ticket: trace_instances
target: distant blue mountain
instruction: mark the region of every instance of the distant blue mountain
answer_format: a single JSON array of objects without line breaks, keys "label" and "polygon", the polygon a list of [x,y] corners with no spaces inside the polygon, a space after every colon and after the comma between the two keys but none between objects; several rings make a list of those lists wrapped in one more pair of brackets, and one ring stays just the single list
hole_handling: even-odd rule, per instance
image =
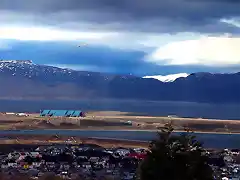
[{"label": "distant blue mountain", "polygon": [[201,102],[220,103],[240,103],[240,73],[230,74],[194,73],[185,78],[179,78],[172,82],[167,82],[165,83],[155,79],[149,79],[128,75],[119,75],[100,73],[96,72],[76,71],[69,69],[65,69],[49,66],[33,64],[31,61],[19,61],[14,60],[10,61],[0,61],[0,81],[1,85],[0,90],[0,99],[67,99],[104,98],[125,99],[148,100],[181,101]]}]

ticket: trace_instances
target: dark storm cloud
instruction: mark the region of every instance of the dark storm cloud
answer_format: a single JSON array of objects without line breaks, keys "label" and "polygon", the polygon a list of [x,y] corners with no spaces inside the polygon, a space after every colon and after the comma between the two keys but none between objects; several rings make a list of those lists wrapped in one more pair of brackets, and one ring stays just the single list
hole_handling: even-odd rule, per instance
[{"label": "dark storm cloud", "polygon": [[41,17],[43,22],[58,25],[63,25],[76,24],[83,21],[94,24],[98,23],[100,28],[107,28],[120,29],[130,31],[174,32],[183,31],[220,32],[229,32],[238,33],[237,27],[227,25],[224,23],[219,23],[219,19],[226,18],[236,17],[240,16],[240,1],[236,0],[154,0],[15,0],[13,3],[8,0],[0,0],[0,9],[22,13],[27,13],[34,14]]}]

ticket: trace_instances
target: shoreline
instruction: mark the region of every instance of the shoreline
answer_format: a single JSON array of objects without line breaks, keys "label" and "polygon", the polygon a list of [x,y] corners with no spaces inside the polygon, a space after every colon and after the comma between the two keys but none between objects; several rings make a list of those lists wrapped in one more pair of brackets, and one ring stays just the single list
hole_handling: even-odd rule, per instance
[{"label": "shoreline", "polygon": [[5,139],[0,139],[0,144],[4,144],[27,145],[50,145],[63,144],[68,145],[89,144],[95,144],[106,148],[117,147],[125,147],[144,148],[148,148],[149,146],[149,142],[151,141],[142,141],[132,140],[120,139],[108,138],[88,137],[68,136],[64,135],[60,136],[57,138],[53,136],[49,135],[7,135],[6,134]]},{"label": "shoreline", "polygon": [[[131,132],[137,131],[142,132],[157,132],[160,130],[156,129],[124,129],[106,128],[108,129],[102,128],[98,128],[86,129],[88,128],[80,129],[47,129],[39,129],[35,128],[37,129],[17,129],[13,130],[9,129],[5,130],[0,130],[0,132],[3,131],[36,131],[42,130],[51,131],[116,131],[120,132],[124,131]],[[193,131],[193,133],[200,134],[223,134],[227,135],[236,134],[240,134],[240,132],[222,132],[204,131]],[[182,130],[175,130],[172,132],[179,133],[183,133],[187,131]]]},{"label": "shoreline", "polygon": [[[126,137],[116,136],[111,137],[103,136],[104,137],[94,135],[94,132],[91,137],[91,131],[89,136],[85,136],[84,133],[81,136],[81,133],[77,135],[73,133],[67,134],[63,134],[55,132],[56,133],[48,133],[46,132],[42,134],[34,133],[35,132],[29,133],[23,133],[25,132],[18,133],[13,134],[15,133],[8,132],[10,133],[5,133],[1,134],[0,143],[5,144],[36,144],[43,145],[66,144],[76,144],[87,143],[97,144],[101,146],[103,144],[108,147],[117,147],[121,146],[126,147],[145,147],[145,148],[149,147],[149,143],[155,138],[137,138],[129,139]],[[213,144],[205,143],[205,139],[204,141],[200,140],[200,142],[204,142],[204,144],[205,144],[207,149],[221,149],[220,145],[215,146],[213,142]],[[225,142],[226,144],[222,148],[238,148],[240,147]],[[228,137],[224,138],[224,139],[228,141],[226,138],[230,137],[234,138],[234,136],[226,135]],[[212,135],[216,138],[216,141],[219,137],[217,134],[216,136]],[[200,134],[198,138],[201,138]],[[218,140],[220,143],[221,141]],[[137,136],[137,134],[134,135]],[[135,132],[137,131],[132,131]],[[221,135],[220,138],[221,140]]]},{"label": "shoreline", "polygon": [[[50,136],[51,135],[21,135],[20,137],[17,135],[9,135],[4,137],[7,139],[0,139],[0,148],[2,144],[3,145],[31,145],[44,146],[65,145],[70,145],[72,146],[82,144],[93,144],[106,148],[141,148],[148,149],[150,144],[151,140],[147,141],[137,140],[133,140],[108,138],[94,137],[87,137],[69,136],[65,136],[67,135],[59,136],[56,140],[56,136],[54,139],[54,135]],[[209,147],[205,147],[206,149],[211,150],[216,150],[221,149],[223,148]],[[71,138],[72,138],[76,141],[70,142],[66,142]],[[229,148],[232,149],[234,148]]]}]

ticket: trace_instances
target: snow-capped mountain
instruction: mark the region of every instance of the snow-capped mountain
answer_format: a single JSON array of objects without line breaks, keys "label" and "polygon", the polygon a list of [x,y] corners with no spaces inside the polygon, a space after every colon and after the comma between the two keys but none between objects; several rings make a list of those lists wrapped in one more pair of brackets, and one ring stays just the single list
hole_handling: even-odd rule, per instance
[{"label": "snow-capped mountain", "polygon": [[172,82],[181,77],[187,78],[186,77],[190,75],[186,73],[179,73],[177,74],[162,75],[146,76],[142,77],[145,78],[151,78],[156,79],[162,82]]},{"label": "snow-capped mountain", "polygon": [[137,77],[129,75],[118,75],[94,72],[78,71],[49,66],[35,64],[30,61],[5,60],[0,62],[0,99],[64,99],[79,100],[88,98],[92,99],[99,98],[127,99],[142,100],[169,101],[191,101],[196,102],[233,103],[240,103],[240,73],[230,74],[216,74],[206,73],[180,74],[167,76],[147,77]]},{"label": "snow-capped mountain", "polygon": [[71,70],[69,70],[55,67],[40,65],[35,64],[30,60],[0,60],[0,72],[2,72],[10,74],[14,76],[17,75],[21,75],[27,77],[31,77],[40,75],[42,73],[57,73],[59,72],[69,74],[73,71]]}]

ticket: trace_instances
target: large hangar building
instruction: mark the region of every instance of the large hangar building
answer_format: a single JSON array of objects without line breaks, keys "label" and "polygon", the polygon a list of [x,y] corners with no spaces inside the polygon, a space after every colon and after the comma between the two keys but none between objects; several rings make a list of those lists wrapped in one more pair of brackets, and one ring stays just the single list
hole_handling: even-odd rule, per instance
[{"label": "large hangar building", "polygon": [[86,116],[83,114],[85,113],[79,110],[44,110],[40,112],[40,116],[45,117],[82,117]]},{"label": "large hangar building", "polygon": [[40,116],[42,117],[46,117],[47,122],[56,125],[60,125],[64,123],[71,124],[79,125],[80,127],[80,117],[85,117],[85,113],[80,110],[43,110],[40,112]]}]

